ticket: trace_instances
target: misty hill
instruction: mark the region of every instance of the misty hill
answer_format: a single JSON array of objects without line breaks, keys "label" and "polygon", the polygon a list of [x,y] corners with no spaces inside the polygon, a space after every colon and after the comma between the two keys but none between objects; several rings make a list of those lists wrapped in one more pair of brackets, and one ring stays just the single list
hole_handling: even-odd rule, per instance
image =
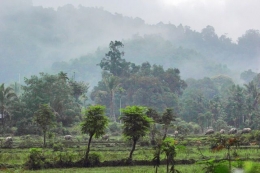
[{"label": "misty hill", "polygon": [[18,74],[25,76],[36,74],[41,71],[50,72],[64,71],[71,75],[76,74],[77,79],[86,81],[97,80],[100,74],[100,68],[96,65],[100,61],[107,51],[108,44],[112,40],[120,40],[124,43],[125,59],[138,64],[147,61],[154,63],[160,64],[166,67],[173,67],[180,68],[181,74],[185,77],[193,77],[195,78],[220,74],[226,74],[230,75],[237,74],[249,69],[256,71],[259,57],[260,33],[255,30],[250,30],[239,38],[236,43],[224,35],[220,36],[216,35],[213,26],[206,26],[201,32],[195,31],[188,26],[158,23],[157,25],[147,25],[143,19],[127,17],[120,14],[113,14],[101,8],[94,8],[80,6],[76,8],[72,5],[68,5],[61,7],[56,10],[49,8],[36,7],[28,0],[18,1],[10,0],[1,2],[0,13],[0,56],[2,67],[4,70],[0,75],[1,82],[10,82],[18,79]]}]

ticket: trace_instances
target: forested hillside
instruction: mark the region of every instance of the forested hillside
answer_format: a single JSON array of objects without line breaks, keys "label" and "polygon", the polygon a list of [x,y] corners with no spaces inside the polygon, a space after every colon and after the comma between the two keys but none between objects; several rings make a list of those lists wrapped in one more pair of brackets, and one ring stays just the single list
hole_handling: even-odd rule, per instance
[{"label": "forested hillside", "polygon": [[96,65],[104,56],[107,51],[107,44],[112,40],[121,40],[125,46],[124,49],[124,58],[129,61],[139,64],[148,61],[153,64],[162,65],[166,68],[179,68],[183,78],[201,78],[207,76],[211,77],[217,75],[223,74],[228,75],[238,81],[240,74],[245,71],[250,69],[254,72],[258,72],[260,36],[258,30],[250,30],[236,40],[232,40],[225,35],[217,36],[214,30],[214,26],[207,26],[201,31],[196,31],[192,30],[192,26],[183,26],[180,24],[169,24],[159,23],[155,25],[147,25],[144,20],[137,18],[133,18],[108,12],[104,9],[88,7],[67,5],[60,7],[56,10],[49,8],[35,7],[29,1],[5,1],[1,4],[0,17],[0,57],[4,70],[0,75],[0,80],[4,82],[11,82],[18,81],[19,76],[23,77],[28,76],[42,72],[56,73],[62,71],[67,72],[69,77],[73,76],[77,79],[89,82],[92,88],[101,77],[100,70]]}]

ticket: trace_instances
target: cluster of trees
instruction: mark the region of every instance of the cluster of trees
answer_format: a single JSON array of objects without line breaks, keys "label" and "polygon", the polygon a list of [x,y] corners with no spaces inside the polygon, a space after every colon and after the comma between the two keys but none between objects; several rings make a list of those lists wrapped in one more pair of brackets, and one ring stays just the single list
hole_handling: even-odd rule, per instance
[{"label": "cluster of trees", "polygon": [[[139,140],[150,132],[153,134],[160,134],[159,130],[155,132],[156,127],[155,124],[161,124],[164,126],[163,135],[158,135],[158,136],[155,142],[154,135],[151,135],[154,141],[154,145],[156,144],[155,158],[154,161],[156,166],[160,165],[160,153],[166,153],[167,159],[167,170],[170,163],[174,166],[174,157],[176,156],[174,140],[167,138],[167,131],[170,125],[172,125],[171,122],[175,120],[175,116],[172,109],[166,109],[161,117],[154,109],[140,106],[128,106],[122,109],[122,116],[119,118],[122,122],[122,133],[124,137],[128,140],[132,142],[132,147],[127,161],[131,162],[133,158],[133,153],[135,150],[136,145]],[[88,145],[84,160],[87,162],[89,158],[90,146],[93,137],[98,138],[105,134],[106,128],[108,125],[108,118],[105,114],[105,106],[98,105],[91,106],[84,111],[84,117],[81,126],[82,133],[89,135]]]},{"label": "cluster of trees", "polygon": [[211,78],[207,77],[198,80],[190,78],[185,80],[181,79],[179,70],[170,68],[166,70],[160,65],[153,65],[152,67],[148,61],[139,65],[129,62],[122,58],[124,54],[121,50],[123,43],[116,41],[110,43],[110,50],[99,64],[103,70],[102,79],[91,93],[91,99],[99,104],[106,105],[110,110],[110,117],[116,120],[115,114],[120,115],[119,108],[129,105],[142,105],[153,108],[160,112],[170,107],[177,111],[178,117],[188,122],[193,122],[198,124],[201,128],[202,133],[205,128],[212,127],[219,129],[223,128],[227,129],[231,126],[239,128],[246,127],[250,127],[258,130],[259,126],[258,120],[260,115],[259,112],[259,79],[260,75],[249,70],[241,74],[241,79],[253,79],[243,86],[235,84],[230,77],[223,75],[215,76]]},{"label": "cluster of trees", "polygon": [[2,131],[5,132],[5,125],[7,122],[8,129],[9,131],[18,135],[22,134],[35,133],[40,133],[34,119],[35,114],[43,104],[48,104],[55,115],[56,122],[57,120],[58,129],[62,131],[63,126],[67,127],[71,125],[75,122],[79,122],[81,119],[81,109],[84,105],[87,98],[86,94],[88,90],[88,84],[83,82],[78,82],[68,78],[66,73],[61,72],[56,75],[52,75],[44,73],[40,73],[39,76],[31,76],[31,78],[24,78],[25,85],[16,84],[13,86],[5,88],[3,83],[1,88],[1,92],[3,95],[0,103],[1,105],[1,115],[4,115],[2,119],[2,123],[3,127]]},{"label": "cluster of trees", "polygon": [[[234,83],[231,78],[221,75],[210,78],[206,77],[198,80],[190,78],[185,80],[181,79],[180,70],[176,68],[169,68],[165,70],[161,65],[152,65],[148,62],[145,62],[140,65],[130,62],[123,59],[124,53],[121,49],[125,46],[119,41],[111,41],[109,45],[109,50],[98,64],[102,70],[102,79],[92,90],[90,94],[91,100],[88,100],[87,93],[89,87],[88,83],[76,81],[74,76],[70,80],[66,73],[61,72],[56,75],[41,73],[37,76],[31,76],[31,78],[25,78],[24,85],[15,84],[6,88],[3,83],[1,87],[1,111],[2,131],[5,132],[5,127],[16,134],[37,133],[37,126],[33,117],[42,104],[48,104],[54,113],[58,127],[68,127],[82,120],[81,108],[91,103],[107,106],[106,113],[110,118],[114,122],[118,121],[121,114],[121,108],[134,105],[140,105],[154,109],[154,116],[156,111],[160,114],[168,108],[172,108],[178,117],[176,120],[177,129],[186,134],[190,132],[199,133],[204,132],[206,128],[213,127],[217,130],[222,128],[226,129],[232,126],[237,128],[248,127],[259,130],[260,74],[255,73],[251,70],[246,71],[240,75],[242,79],[252,78],[250,82],[242,86]],[[57,133],[65,133],[59,130],[64,128],[57,128]],[[8,117],[12,117],[9,122]],[[167,117],[164,121],[168,121]]]},{"label": "cluster of trees", "polygon": [[180,116],[186,121],[190,122],[191,121],[198,123],[202,129],[211,126],[218,130],[222,128],[226,129],[230,126],[238,128],[246,127],[250,127],[254,129],[259,129],[259,115],[260,102],[259,79],[260,75],[259,74],[250,82],[242,86],[236,84],[232,82],[231,78],[224,76],[219,76],[212,78],[206,78],[198,80],[191,79],[186,81],[189,87],[185,90],[180,102],[181,106]]},{"label": "cluster of trees", "polygon": [[[133,63],[129,62],[122,58],[124,52],[120,52],[120,48],[124,45],[120,42],[116,41],[110,43],[110,51],[106,55],[101,61],[99,65],[103,70],[102,79],[94,89],[91,93],[91,99],[100,104],[105,105],[110,108],[110,115],[115,119],[115,113],[114,109],[120,110],[120,107],[124,107],[128,105],[141,105],[149,107],[153,107],[159,111],[163,111],[165,108],[170,107],[176,108],[178,103],[178,98],[186,87],[186,83],[181,79],[179,70],[171,68],[164,70],[162,66],[156,65],[151,66],[149,62],[142,63],[141,65],[137,65]],[[115,102],[120,104],[121,105],[115,104]]]}]

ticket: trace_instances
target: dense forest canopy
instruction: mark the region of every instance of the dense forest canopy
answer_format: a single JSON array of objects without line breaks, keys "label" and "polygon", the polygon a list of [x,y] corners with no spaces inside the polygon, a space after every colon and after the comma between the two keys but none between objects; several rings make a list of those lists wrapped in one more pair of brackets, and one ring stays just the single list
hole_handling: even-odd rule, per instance
[{"label": "dense forest canopy", "polygon": [[[157,111],[160,118],[168,112],[176,117],[176,128],[183,133],[202,133],[207,128],[222,129],[249,127],[253,129],[259,129],[260,109],[260,81],[259,66],[260,34],[258,30],[249,30],[239,37],[236,43],[225,35],[217,35],[213,26],[206,26],[200,32],[193,30],[188,26],[159,23],[155,25],[147,25],[143,19],[127,17],[120,14],[113,14],[101,8],[97,8],[78,6],[66,5],[55,10],[51,8],[35,7],[28,0],[20,3],[3,3],[0,12],[1,25],[0,40],[0,58],[4,69],[0,75],[1,87],[0,104],[2,119],[2,132],[10,132],[15,134],[40,133],[33,117],[42,104],[54,113],[56,124],[55,133],[66,134],[66,128],[76,125],[82,120],[83,116],[81,110],[90,105],[99,104],[106,107],[105,113],[112,122],[119,122],[122,108],[138,105],[146,107],[150,110]],[[13,117],[8,120],[4,117]]]}]

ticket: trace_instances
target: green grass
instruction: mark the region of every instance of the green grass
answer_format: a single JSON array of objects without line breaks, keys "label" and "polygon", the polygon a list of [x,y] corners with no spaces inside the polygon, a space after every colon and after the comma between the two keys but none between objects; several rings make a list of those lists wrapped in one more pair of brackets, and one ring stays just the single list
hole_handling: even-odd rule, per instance
[{"label": "green grass", "polygon": [[[199,146],[200,152],[196,146],[188,146],[184,149],[177,149],[177,153],[176,160],[187,159],[193,159],[197,161],[203,159],[202,155],[203,156],[213,159],[222,159],[226,158],[227,152],[226,148],[218,152],[211,152],[209,149],[210,137],[206,136],[189,136],[183,141],[179,141],[179,144],[188,143],[196,143],[196,141],[200,141],[204,142],[203,145]],[[91,153],[97,153],[101,155],[101,161],[106,161],[126,159],[128,157],[131,147],[123,141],[119,139],[115,139],[108,142],[95,139],[91,146]],[[44,155],[47,161],[53,162],[58,160],[62,157],[66,158],[68,154],[70,157],[71,155],[72,161],[77,161],[83,158],[86,147],[86,140],[82,140],[78,143],[76,139],[74,142],[67,142],[61,137],[59,137],[56,142],[60,142],[67,146],[66,148],[65,146],[63,152],[53,152],[53,149],[49,148],[43,149]],[[14,144],[15,144],[13,149],[0,149],[0,163],[13,166],[16,168],[21,168],[28,158],[29,152],[28,148],[23,149],[19,147],[21,142],[26,142],[25,140],[19,137],[14,137]],[[62,172],[82,172],[86,171],[91,172],[148,172],[147,173],[155,171],[153,167],[145,166],[139,166],[137,167],[112,167],[90,168],[52,169],[42,170],[33,172],[53,172],[57,173]],[[241,158],[248,160],[253,159],[260,159],[260,151],[259,147],[254,147],[249,149],[239,148],[238,149],[232,148],[231,152],[232,156],[232,159],[236,159]],[[152,146],[148,147],[143,147],[138,144],[134,153],[133,158],[135,160],[152,160],[153,156],[153,150]],[[185,173],[194,173],[202,171],[203,165],[193,164],[195,165],[177,165],[176,168]],[[32,144],[41,143],[41,138],[37,139],[32,138]],[[24,171],[21,169],[16,170],[9,169],[9,172],[31,172],[29,171]],[[161,165],[159,169],[159,173],[164,172],[165,170],[165,165]],[[106,147],[107,143],[117,143],[117,146],[112,146]],[[161,159],[165,159],[165,156],[161,154]],[[8,172],[7,170],[4,172]]]},{"label": "green grass", "polygon": [[[50,169],[33,171],[23,170],[22,169],[14,170],[15,169],[2,170],[3,172],[22,173],[33,173],[31,172],[40,173],[87,173],[85,172],[90,173],[153,173],[155,172],[155,168],[152,166],[133,166],[129,167],[110,167],[90,168],[70,168],[64,169],[66,168],[60,169]],[[183,173],[201,173],[202,167],[201,165],[180,165],[176,166],[176,170],[177,169]],[[161,165],[158,170],[159,173],[166,173],[166,167],[165,165]]]}]

